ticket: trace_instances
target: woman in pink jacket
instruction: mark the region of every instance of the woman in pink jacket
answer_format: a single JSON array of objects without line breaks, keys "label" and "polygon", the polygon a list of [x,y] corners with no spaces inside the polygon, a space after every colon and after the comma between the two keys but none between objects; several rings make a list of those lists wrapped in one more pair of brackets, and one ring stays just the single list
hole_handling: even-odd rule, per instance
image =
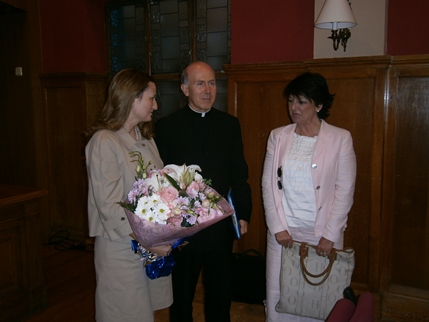
[{"label": "woman in pink jacket", "polygon": [[292,247],[293,240],[318,246],[316,251],[319,256],[328,256],[333,248],[343,249],[343,237],[349,212],[352,207],[356,173],[356,160],[351,136],[348,131],[328,124],[323,120],[329,115],[328,111],[333,101],[334,95],[330,94],[326,80],[322,75],[307,72],[292,80],[284,91],[290,116],[294,123],[273,130],[269,137],[263,172],[262,185],[266,220],[268,228],[267,237],[267,291],[266,308],[267,322],[292,321],[316,321],[310,318],[275,312],[275,307],[280,298],[280,289],[281,251],[282,247]]}]

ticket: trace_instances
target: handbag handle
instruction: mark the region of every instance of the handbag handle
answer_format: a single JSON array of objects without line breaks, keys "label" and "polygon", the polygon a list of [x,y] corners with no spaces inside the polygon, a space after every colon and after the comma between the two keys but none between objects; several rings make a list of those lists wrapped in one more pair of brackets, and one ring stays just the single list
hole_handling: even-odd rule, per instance
[{"label": "handbag handle", "polygon": [[[330,273],[334,262],[336,257],[336,252],[335,248],[333,248],[330,255],[329,256],[329,263],[325,270],[319,274],[313,274],[309,272],[305,266],[304,258],[308,257],[308,247],[312,247],[315,249],[316,247],[311,245],[307,245],[307,243],[303,242],[302,241],[300,248],[300,265],[302,274],[307,283],[308,283],[313,286],[318,286],[324,283],[329,276]],[[313,278],[319,278],[323,276],[322,280],[316,283],[312,282],[308,279],[307,275]]]}]

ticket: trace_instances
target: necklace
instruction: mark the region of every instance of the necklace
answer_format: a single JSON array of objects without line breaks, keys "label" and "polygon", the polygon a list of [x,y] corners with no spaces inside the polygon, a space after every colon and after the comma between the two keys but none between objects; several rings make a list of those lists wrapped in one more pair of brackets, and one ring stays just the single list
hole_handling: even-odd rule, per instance
[{"label": "necklace", "polygon": [[136,127],[135,125],[134,129],[136,138],[136,141],[140,140],[140,132],[137,125]]}]

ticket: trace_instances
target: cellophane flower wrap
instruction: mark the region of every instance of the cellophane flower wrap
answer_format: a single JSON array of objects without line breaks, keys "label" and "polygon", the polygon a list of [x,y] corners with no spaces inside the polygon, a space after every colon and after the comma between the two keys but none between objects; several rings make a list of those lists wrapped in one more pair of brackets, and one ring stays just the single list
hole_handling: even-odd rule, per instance
[{"label": "cellophane flower wrap", "polygon": [[124,208],[132,229],[140,245],[144,247],[150,247],[168,244],[173,244],[179,240],[188,237],[233,214],[234,210],[226,200],[210,186],[210,180],[203,179],[200,174],[201,170],[198,165],[167,165],[162,169],[148,169],[152,162],[146,163],[139,152],[130,152],[131,157],[136,157],[137,166],[136,170],[137,176],[131,191],[128,193],[127,200],[119,203]]}]

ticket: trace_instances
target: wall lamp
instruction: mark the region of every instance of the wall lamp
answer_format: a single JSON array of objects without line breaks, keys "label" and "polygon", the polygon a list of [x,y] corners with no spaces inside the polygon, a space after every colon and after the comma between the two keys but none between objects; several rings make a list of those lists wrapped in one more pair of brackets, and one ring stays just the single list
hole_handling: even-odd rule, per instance
[{"label": "wall lamp", "polygon": [[329,38],[333,40],[333,47],[335,51],[338,49],[340,41],[345,51],[346,51],[347,40],[352,36],[349,28],[351,28],[357,25],[357,23],[354,17],[349,0],[326,0],[315,23],[315,27],[321,29],[331,29],[332,32]]}]

